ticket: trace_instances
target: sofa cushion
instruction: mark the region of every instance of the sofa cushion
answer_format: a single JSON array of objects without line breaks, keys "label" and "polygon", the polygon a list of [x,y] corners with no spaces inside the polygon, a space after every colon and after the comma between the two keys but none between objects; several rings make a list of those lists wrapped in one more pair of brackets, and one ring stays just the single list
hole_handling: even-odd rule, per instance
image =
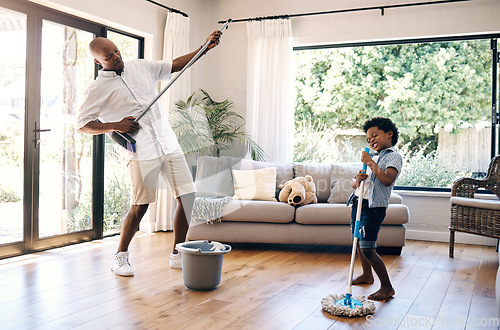
[{"label": "sofa cushion", "polygon": [[223,210],[222,221],[233,221],[256,222],[283,223],[288,223],[293,221],[295,212],[295,208],[285,203],[266,201],[244,200],[234,200],[226,205]]},{"label": "sofa cushion", "polygon": [[248,159],[242,159],[240,163],[234,166],[233,169],[242,170],[252,170],[265,168],[272,167],[276,167],[276,180],[275,197],[278,198],[280,189],[278,186],[281,184],[294,178],[293,165],[292,163],[274,162],[261,162],[255,161]]},{"label": "sofa cushion", "polygon": [[316,194],[319,203],[326,202],[330,194],[330,188],[331,164],[325,164],[303,163],[294,163],[294,167],[295,177],[303,177],[307,175],[311,175],[316,186]]},{"label": "sofa cushion", "polygon": [[299,207],[296,209],[295,220],[297,223],[304,224],[350,224],[350,216],[351,208],[343,204],[337,204],[319,203],[317,204],[310,204]]},{"label": "sofa cushion", "polygon": [[351,185],[352,178],[362,169],[362,165],[361,161],[356,163],[340,163],[331,165],[330,192],[327,202],[330,203],[346,203],[349,197],[354,190]]},{"label": "sofa cushion", "polygon": [[398,194],[393,192],[392,190],[389,202],[389,204],[402,204],[402,197]]},{"label": "sofa cushion", "polygon": [[256,170],[232,170],[235,194],[232,198],[242,200],[252,200],[277,201],[275,197],[276,177],[276,167],[269,167]]},{"label": "sofa cushion", "polygon": [[[351,207],[349,207],[344,204],[334,204],[322,203],[320,204],[311,204],[302,206],[297,208],[295,214],[295,222],[302,224],[350,224],[351,212]],[[405,205],[399,204],[392,204],[388,206],[386,218],[385,217],[383,224],[386,225],[397,225],[407,223],[409,218],[409,210]]]},{"label": "sofa cushion", "polygon": [[451,204],[453,204],[470,207],[474,208],[478,208],[494,210],[500,210],[500,201],[496,200],[481,199],[452,196],[450,200]]}]

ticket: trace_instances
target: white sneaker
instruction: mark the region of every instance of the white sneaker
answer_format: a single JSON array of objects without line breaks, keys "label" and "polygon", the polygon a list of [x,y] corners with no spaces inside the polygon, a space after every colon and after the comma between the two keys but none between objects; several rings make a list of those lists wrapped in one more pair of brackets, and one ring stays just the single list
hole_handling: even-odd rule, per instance
[{"label": "white sneaker", "polygon": [[134,272],[129,262],[129,252],[119,252],[114,255],[111,269],[117,274],[115,275],[124,276],[134,276]]},{"label": "white sneaker", "polygon": [[170,256],[170,268],[173,268],[182,269],[182,266],[180,254],[175,254],[171,253]]}]

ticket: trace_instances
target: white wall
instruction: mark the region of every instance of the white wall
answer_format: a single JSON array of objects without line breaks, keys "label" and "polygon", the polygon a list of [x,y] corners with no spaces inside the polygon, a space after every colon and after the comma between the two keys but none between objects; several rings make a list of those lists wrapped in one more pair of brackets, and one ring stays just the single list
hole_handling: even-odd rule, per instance
[{"label": "white wall", "polygon": [[[407,232],[407,239],[424,240],[430,241],[445,242],[449,242],[449,229],[448,229],[450,217],[450,193],[405,191],[395,191],[402,196],[403,203],[409,207],[410,213],[410,222],[406,224]],[[496,239],[458,232],[455,235],[455,243],[462,243],[489,245],[494,246],[496,243]],[[491,199],[495,195],[476,195],[476,198],[480,198]]]}]

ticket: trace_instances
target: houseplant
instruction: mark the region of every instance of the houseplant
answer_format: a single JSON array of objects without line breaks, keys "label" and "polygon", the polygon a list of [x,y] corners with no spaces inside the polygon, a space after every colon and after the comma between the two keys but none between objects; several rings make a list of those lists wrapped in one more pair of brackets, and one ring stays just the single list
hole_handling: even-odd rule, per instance
[{"label": "houseplant", "polygon": [[248,133],[240,131],[245,123],[244,117],[231,110],[233,102],[227,99],[220,102],[216,101],[204,90],[200,90],[202,95],[201,99],[193,93],[186,101],[181,100],[176,103],[176,111],[171,114],[170,119],[171,126],[177,136],[180,145],[189,164],[194,164],[199,156],[206,155],[219,157],[222,151],[227,150],[233,145],[238,142],[244,144],[250,155],[253,160],[262,161],[266,160],[265,152],[262,149],[252,138]]}]

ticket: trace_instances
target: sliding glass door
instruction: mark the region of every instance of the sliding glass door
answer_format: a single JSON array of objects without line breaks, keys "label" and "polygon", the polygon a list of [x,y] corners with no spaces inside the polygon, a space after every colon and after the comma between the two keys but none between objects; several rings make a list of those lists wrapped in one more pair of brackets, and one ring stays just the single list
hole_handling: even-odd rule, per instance
[{"label": "sliding glass door", "polygon": [[41,94],[40,120],[38,126],[38,140],[37,145],[40,153],[38,203],[38,233],[40,238],[92,229],[91,216],[85,202],[92,197],[92,137],[77,133],[75,125],[78,107],[84,91],[94,78],[94,63],[87,49],[89,43],[94,37],[93,33],[80,29],[46,20],[42,21]]},{"label": "sliding glass door", "polygon": [[0,8],[0,45],[19,45],[15,47],[9,47],[9,51],[0,51],[0,112],[1,116],[0,125],[0,211],[2,219],[0,223],[0,244],[23,242],[23,180],[25,117],[26,50],[27,14]]},{"label": "sliding glass door", "polygon": [[[85,135],[77,132],[76,117],[85,90],[94,79],[98,68],[88,50],[89,42],[97,36],[107,36],[106,27],[86,21],[21,0],[4,0],[0,6],[0,43],[6,47],[0,54],[0,112],[3,116],[0,122],[0,233],[0,258],[103,237],[104,233],[118,233],[121,227],[121,222],[128,208],[128,178],[119,151],[107,146],[103,137]],[[109,35],[131,59],[141,56],[142,40],[116,31]]]}]

